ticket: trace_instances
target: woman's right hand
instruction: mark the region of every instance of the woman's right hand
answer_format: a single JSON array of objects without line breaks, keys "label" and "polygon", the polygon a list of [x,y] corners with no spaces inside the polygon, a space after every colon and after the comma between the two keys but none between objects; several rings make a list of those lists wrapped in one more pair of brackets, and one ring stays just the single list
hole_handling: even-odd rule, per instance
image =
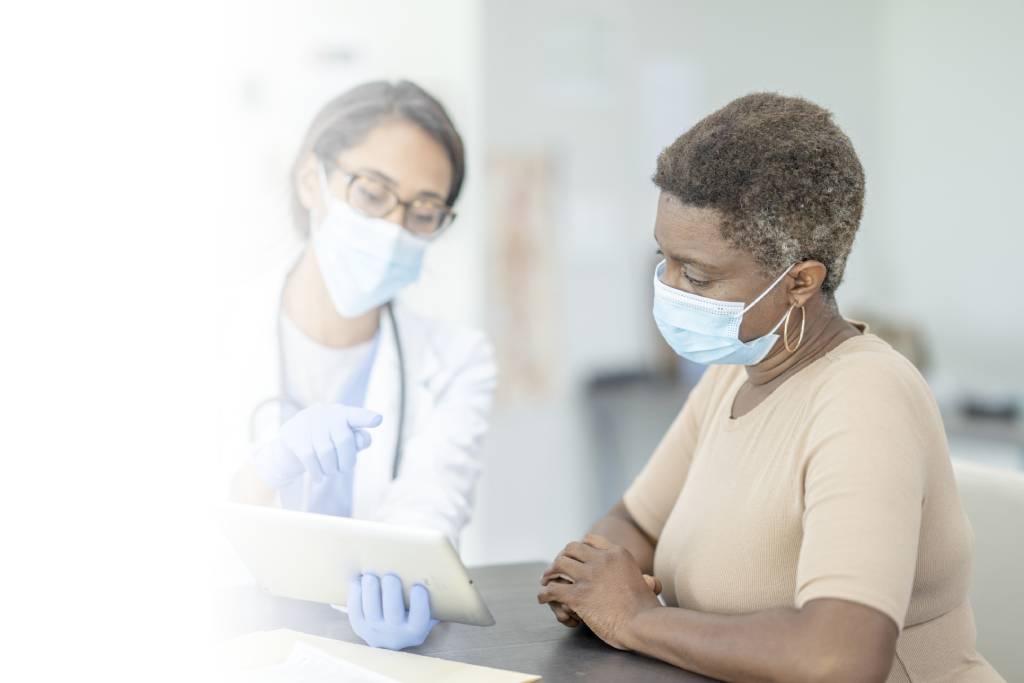
[{"label": "woman's right hand", "polygon": [[338,473],[349,473],[354,469],[356,453],[369,446],[371,439],[366,429],[376,427],[382,422],[382,416],[364,408],[339,404],[315,404],[299,412],[283,424],[277,436],[254,453],[252,463],[261,480],[272,489],[278,489],[307,472],[315,483]]},{"label": "woman's right hand", "polygon": [[[582,622],[578,615],[572,610],[560,602],[551,602],[547,604],[559,622],[570,628],[577,628]],[[662,591],[662,585],[660,579],[652,575],[644,574],[643,579],[654,593],[659,596]],[[555,582],[569,583],[572,581],[563,575],[557,575],[549,580]]]}]

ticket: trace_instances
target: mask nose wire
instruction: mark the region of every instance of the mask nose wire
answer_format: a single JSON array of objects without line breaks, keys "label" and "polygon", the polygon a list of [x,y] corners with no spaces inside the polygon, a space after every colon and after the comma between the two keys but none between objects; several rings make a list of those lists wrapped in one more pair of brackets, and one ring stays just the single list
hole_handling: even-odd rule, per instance
[{"label": "mask nose wire", "polygon": [[789,266],[777,277],[775,281],[742,310],[741,315],[744,314],[750,310],[782,281],[796,263],[794,263]]}]

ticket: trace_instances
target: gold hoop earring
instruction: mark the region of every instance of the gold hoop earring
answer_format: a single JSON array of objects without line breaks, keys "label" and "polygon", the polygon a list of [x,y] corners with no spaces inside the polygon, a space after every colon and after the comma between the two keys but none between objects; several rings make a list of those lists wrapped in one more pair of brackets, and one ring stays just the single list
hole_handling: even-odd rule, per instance
[{"label": "gold hoop earring", "polygon": [[799,337],[794,347],[790,349],[789,335],[788,330],[791,316],[796,304],[793,304],[787,313],[784,326],[784,332],[783,339],[785,348],[788,352],[793,353],[800,347],[804,336],[806,317],[806,313],[803,305],[799,306],[801,313],[801,323]]}]

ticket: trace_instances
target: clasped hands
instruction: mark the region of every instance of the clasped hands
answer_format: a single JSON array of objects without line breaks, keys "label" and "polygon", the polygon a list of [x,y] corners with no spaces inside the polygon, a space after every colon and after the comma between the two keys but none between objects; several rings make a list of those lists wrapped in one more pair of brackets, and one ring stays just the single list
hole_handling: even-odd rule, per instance
[{"label": "clasped hands", "polygon": [[569,627],[575,627],[583,622],[606,643],[616,648],[626,650],[630,649],[630,628],[636,616],[645,611],[662,607],[657,597],[662,588],[660,581],[655,577],[644,574],[634,558],[625,548],[613,544],[603,537],[595,534],[589,534],[580,542],[571,542],[559,554],[541,577],[542,590],[538,594],[538,602],[549,605],[559,622]]}]

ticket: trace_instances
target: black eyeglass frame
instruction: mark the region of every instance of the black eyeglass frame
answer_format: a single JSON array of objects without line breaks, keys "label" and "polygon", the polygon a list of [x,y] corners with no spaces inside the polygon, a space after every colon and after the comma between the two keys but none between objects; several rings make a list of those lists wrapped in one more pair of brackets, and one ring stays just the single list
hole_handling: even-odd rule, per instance
[{"label": "black eyeglass frame", "polygon": [[[458,214],[445,202],[436,202],[445,208],[445,212],[436,229],[430,233],[424,233],[413,230],[407,225],[408,218],[410,214],[409,210],[415,203],[425,201],[419,197],[406,201],[401,199],[395,189],[382,179],[370,174],[357,172],[349,172],[334,162],[323,160],[325,183],[330,172],[335,171],[345,179],[345,191],[344,200],[357,211],[373,218],[381,218],[389,214],[400,205],[403,209],[402,226],[404,230],[421,239],[432,241],[449,228]],[[382,186],[392,198],[393,202],[387,210],[378,215],[374,215],[354,206],[350,200],[351,190],[355,183],[359,178],[369,180]]]}]

